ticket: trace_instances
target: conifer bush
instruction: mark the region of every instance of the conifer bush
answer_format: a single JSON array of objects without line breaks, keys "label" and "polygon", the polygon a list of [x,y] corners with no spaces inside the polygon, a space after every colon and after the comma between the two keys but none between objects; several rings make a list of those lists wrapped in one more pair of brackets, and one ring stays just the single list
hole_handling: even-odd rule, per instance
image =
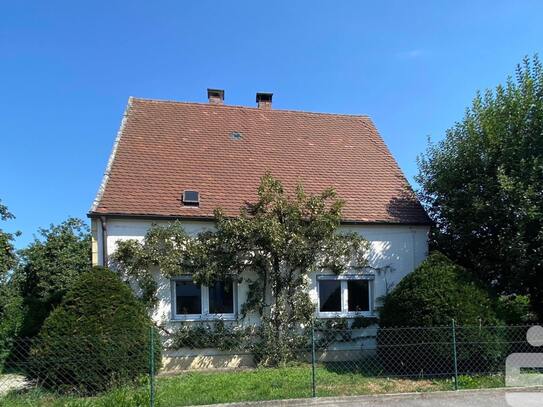
[{"label": "conifer bush", "polygon": [[[150,358],[151,321],[143,305],[134,295],[130,287],[121,281],[116,274],[106,269],[96,269],[82,275],[76,280],[59,307],[54,310],[46,320],[31,349],[31,368],[29,373],[46,388],[61,392],[73,392],[81,394],[95,394],[117,386],[133,382],[148,373]],[[160,347],[158,336],[154,331],[155,366],[159,369],[160,361]]]},{"label": "conifer bush", "polygon": [[501,323],[495,313],[495,303],[486,289],[482,286],[463,268],[454,263],[444,255],[436,252],[431,254],[414,272],[407,276],[385,297],[380,314],[381,329],[378,334],[378,354],[382,364],[391,373],[400,375],[409,374],[440,375],[453,372],[452,319],[458,327],[456,332],[458,367],[461,372],[492,372],[504,361],[506,350],[504,331],[498,327]]}]

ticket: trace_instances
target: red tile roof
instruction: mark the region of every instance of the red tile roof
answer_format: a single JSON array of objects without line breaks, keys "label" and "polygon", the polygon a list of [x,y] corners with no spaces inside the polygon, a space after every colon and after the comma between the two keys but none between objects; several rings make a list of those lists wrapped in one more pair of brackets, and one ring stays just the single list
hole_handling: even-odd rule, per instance
[{"label": "red tile roof", "polygon": [[[291,191],[300,180],[307,191],[316,193],[331,185],[346,203],[343,213],[344,222],[428,224],[429,220],[369,117],[348,115],[312,113],[298,111],[272,110],[234,106],[150,100],[131,98],[119,134],[103,183],[89,215],[110,214],[123,215],[192,218],[211,218],[215,208],[220,207],[229,215],[236,216],[245,202],[254,202],[260,177],[268,170]],[[184,206],[181,201],[182,190],[200,191],[200,207]],[[234,132],[241,132],[241,140],[234,140],[230,135]]]}]

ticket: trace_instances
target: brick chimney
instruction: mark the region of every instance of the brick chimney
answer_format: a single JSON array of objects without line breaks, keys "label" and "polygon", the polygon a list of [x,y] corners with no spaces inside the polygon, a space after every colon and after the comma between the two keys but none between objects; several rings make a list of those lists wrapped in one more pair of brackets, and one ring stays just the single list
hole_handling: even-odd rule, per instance
[{"label": "brick chimney", "polygon": [[208,88],[207,91],[209,104],[222,105],[224,104],[224,90],[218,89],[212,89]]},{"label": "brick chimney", "polygon": [[273,94],[271,93],[262,93],[260,92],[256,94],[256,100],[258,108],[263,109],[271,109],[272,107],[272,98]]}]

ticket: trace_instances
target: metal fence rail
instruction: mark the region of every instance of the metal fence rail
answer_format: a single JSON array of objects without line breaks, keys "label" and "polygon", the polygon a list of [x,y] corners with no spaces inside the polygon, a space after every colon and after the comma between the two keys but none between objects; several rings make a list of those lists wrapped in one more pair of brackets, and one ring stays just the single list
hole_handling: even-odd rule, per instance
[{"label": "metal fence rail", "polygon": [[[530,346],[525,337],[530,326],[459,326],[392,328],[379,328],[375,325],[356,328],[334,328],[327,323],[281,338],[264,338],[259,328],[216,322],[208,324],[187,325],[169,334],[161,333],[158,339],[156,329],[150,328],[147,335],[137,337],[81,337],[18,338],[0,343],[0,406],[39,405],[81,405],[73,403],[83,400],[85,406],[120,405],[163,406],[239,400],[253,397],[278,398],[365,394],[382,392],[442,390],[470,386],[477,380],[484,382],[476,385],[504,386],[505,358],[513,353],[536,354],[543,349]],[[194,371],[206,371],[232,381],[230,396],[210,398],[206,394],[180,395],[180,386],[192,379],[197,383],[211,376],[194,377]],[[244,387],[257,374],[265,379]],[[543,367],[532,372],[543,375]]]}]

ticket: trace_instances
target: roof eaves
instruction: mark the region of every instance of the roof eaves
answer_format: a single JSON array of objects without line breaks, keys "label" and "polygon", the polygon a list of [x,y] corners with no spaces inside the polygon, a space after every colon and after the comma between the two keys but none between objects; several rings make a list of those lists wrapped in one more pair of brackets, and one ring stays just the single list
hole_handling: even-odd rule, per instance
[{"label": "roof eaves", "polygon": [[109,179],[113,163],[117,154],[118,146],[126,124],[129,112],[132,107],[133,97],[129,97],[127,105],[124,112],[120,127],[117,133],[111,153],[108,160],[107,166],[100,185],[95,198],[91,207],[89,213],[95,213],[101,200],[105,190],[107,183]]},{"label": "roof eaves", "polygon": [[[205,215],[188,216],[190,215],[174,215],[139,213],[107,212],[90,212],[86,215],[90,218],[97,218],[103,216],[114,218],[141,219],[154,220],[183,220],[206,221],[214,221],[217,219],[213,216]],[[360,220],[344,219],[339,222],[343,225],[384,225],[415,226],[430,226],[434,223],[428,218],[424,220],[414,220],[405,222],[393,220]]]}]

